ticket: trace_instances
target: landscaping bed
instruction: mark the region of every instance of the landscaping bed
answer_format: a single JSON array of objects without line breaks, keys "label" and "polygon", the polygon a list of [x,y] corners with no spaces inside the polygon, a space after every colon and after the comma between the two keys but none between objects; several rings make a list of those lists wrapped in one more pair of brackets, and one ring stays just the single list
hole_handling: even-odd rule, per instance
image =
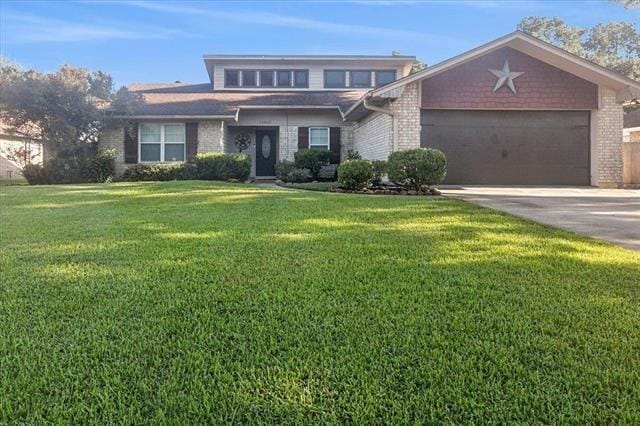
[{"label": "landscaping bed", "polygon": [[326,189],[331,192],[363,194],[376,195],[393,195],[426,196],[434,196],[441,195],[441,192],[436,188],[432,188],[424,187],[419,190],[409,189],[402,186],[390,184],[381,184],[376,186],[371,186],[364,189],[350,189],[342,187],[338,185],[333,186]]}]

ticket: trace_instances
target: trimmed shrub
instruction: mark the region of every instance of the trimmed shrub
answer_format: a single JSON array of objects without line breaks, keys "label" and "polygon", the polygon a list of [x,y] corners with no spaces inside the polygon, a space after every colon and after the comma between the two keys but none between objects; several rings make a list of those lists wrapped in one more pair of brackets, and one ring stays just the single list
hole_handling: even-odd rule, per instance
[{"label": "trimmed shrub", "polygon": [[294,162],[286,160],[282,160],[276,164],[275,168],[276,178],[285,181],[288,175],[292,170],[296,168],[296,164]]},{"label": "trimmed shrub", "polygon": [[40,185],[48,183],[45,174],[44,167],[38,164],[28,164],[23,167],[22,174],[27,181],[30,185]]},{"label": "trimmed shrub", "polygon": [[245,181],[249,178],[251,170],[251,161],[248,155],[239,153],[202,153],[197,156],[195,162],[199,178],[207,180],[223,180],[236,179],[241,181]]},{"label": "trimmed shrub", "polygon": [[110,182],[113,178],[115,174],[115,150],[109,149],[111,150],[99,150],[87,159],[84,166],[84,175],[89,182],[94,182],[99,183]]},{"label": "trimmed shrub", "polygon": [[293,183],[297,183],[308,182],[312,180],[312,175],[309,169],[303,168],[292,168],[289,172],[284,180],[286,182]]},{"label": "trimmed shrub", "polygon": [[297,165],[293,162],[284,160],[276,164],[276,177],[285,182],[292,183],[309,182],[312,178],[311,172],[307,169],[297,167]]},{"label": "trimmed shrub", "polygon": [[372,184],[377,186],[381,184],[383,178],[387,172],[387,161],[383,160],[372,160],[373,175]]},{"label": "trimmed shrub", "polygon": [[419,148],[414,150],[399,151],[392,153],[389,157],[387,164],[387,171],[389,179],[399,185],[419,191],[423,185],[429,186],[436,185],[442,182],[446,174],[446,159],[442,151],[430,148]]},{"label": "trimmed shrub", "polygon": [[312,149],[300,149],[294,155],[295,163],[298,168],[304,169],[308,169],[314,179],[317,179],[322,167],[330,164],[331,156],[331,152],[326,150]]},{"label": "trimmed shrub", "polygon": [[190,178],[185,171],[191,169],[192,166],[185,163],[171,163],[163,164],[139,164],[128,167],[120,179],[124,181],[161,181],[182,180]]},{"label": "trimmed shrub", "polygon": [[371,162],[367,160],[348,160],[340,164],[337,171],[338,181],[343,187],[352,190],[363,189],[369,186],[374,178],[373,167]]}]

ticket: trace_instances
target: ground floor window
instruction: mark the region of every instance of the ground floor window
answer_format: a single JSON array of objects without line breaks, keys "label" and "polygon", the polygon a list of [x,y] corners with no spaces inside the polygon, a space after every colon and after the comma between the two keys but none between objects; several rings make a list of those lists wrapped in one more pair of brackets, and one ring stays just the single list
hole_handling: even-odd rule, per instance
[{"label": "ground floor window", "polygon": [[139,154],[140,162],[160,162],[185,161],[185,127],[184,123],[141,123],[139,129]]},{"label": "ground floor window", "polygon": [[312,149],[322,149],[329,150],[329,127],[310,127],[309,130],[309,147]]}]

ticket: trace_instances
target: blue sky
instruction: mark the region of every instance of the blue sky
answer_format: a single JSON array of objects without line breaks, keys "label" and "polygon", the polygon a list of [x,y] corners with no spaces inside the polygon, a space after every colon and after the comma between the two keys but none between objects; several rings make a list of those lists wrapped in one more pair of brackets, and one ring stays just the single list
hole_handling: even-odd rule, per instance
[{"label": "blue sky", "polygon": [[522,17],[533,15],[561,18],[573,25],[584,27],[613,20],[640,21],[640,10],[630,11],[606,1],[501,1],[497,0],[455,1],[242,1],[200,2],[84,1],[78,2],[1,0],[0,5],[0,48],[2,55],[24,66],[50,72],[64,63],[110,72],[117,85],[139,82],[161,82],[179,80],[187,82],[206,82],[207,76],[202,61],[202,54],[230,53],[287,54],[388,54],[394,50],[418,57],[430,65],[514,30]]}]

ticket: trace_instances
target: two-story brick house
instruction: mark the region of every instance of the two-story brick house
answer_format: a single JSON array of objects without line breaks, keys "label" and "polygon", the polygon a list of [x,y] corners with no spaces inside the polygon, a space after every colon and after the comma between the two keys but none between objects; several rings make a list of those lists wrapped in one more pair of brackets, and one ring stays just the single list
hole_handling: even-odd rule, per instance
[{"label": "two-story brick house", "polygon": [[235,140],[250,138],[248,153],[252,158],[252,176],[273,178],[276,161],[292,158],[296,150],[306,148],[332,150],[336,162],[352,149],[369,159],[386,159],[392,151],[421,147],[435,147],[444,151],[448,160],[448,182],[466,184],[566,184],[616,187],[622,184],[622,101],[639,96],[640,84],[523,33],[515,32],[417,73],[410,74],[414,56],[298,56],[204,55],[204,62],[211,81],[205,84],[133,84],[129,89],[143,99],[137,111],[127,117],[131,125],[106,131],[100,145],[117,149],[117,172],[134,163],[189,160],[202,151],[236,152]]}]

